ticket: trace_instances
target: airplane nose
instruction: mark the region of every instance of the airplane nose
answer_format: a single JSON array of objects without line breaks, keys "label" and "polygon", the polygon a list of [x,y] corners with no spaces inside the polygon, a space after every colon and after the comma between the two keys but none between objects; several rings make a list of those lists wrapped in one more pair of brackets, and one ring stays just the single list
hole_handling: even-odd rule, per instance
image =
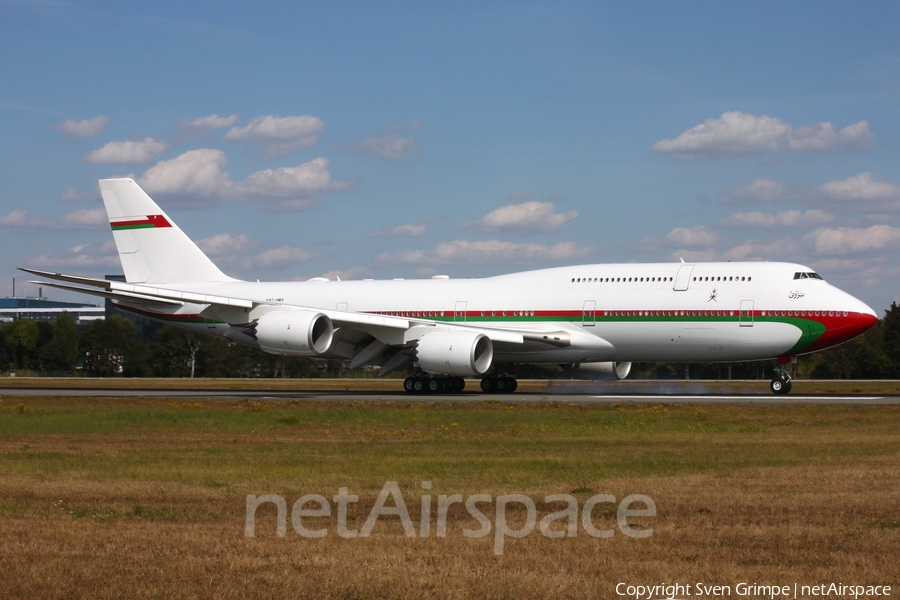
[{"label": "airplane nose", "polygon": [[860,333],[861,333],[869,329],[878,321],[878,317],[874,310],[861,301],[857,313],[857,327]]}]

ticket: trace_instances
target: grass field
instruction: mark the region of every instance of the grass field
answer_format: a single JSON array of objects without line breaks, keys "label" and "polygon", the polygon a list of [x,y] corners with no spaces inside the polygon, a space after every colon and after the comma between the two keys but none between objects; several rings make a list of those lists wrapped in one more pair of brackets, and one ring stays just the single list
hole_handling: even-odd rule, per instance
[{"label": "grass field", "polygon": [[[821,584],[900,585],[900,406],[578,406],[553,404],[457,403],[190,401],[130,399],[5,398],[0,404],[0,597],[31,598],[282,598],[616,598],[615,584],[707,583],[735,586],[739,582]],[[286,537],[277,537],[275,507],[265,504],[257,513],[255,538],[244,536],[246,495],[279,494],[290,504],[305,494],[335,495],[342,486],[360,498],[348,511],[348,527],[360,528],[386,481],[396,481],[416,523],[422,494],[432,494],[432,522],[439,494],[526,494],[535,500],[541,516],[560,507],[543,503],[548,494],[571,494],[582,504],[593,494],[645,494],[656,502],[657,516],[631,519],[635,527],[652,530],[652,536],[636,540],[617,532],[609,539],[593,538],[578,530],[577,536],[551,540],[536,531],[521,539],[506,539],[503,555],[493,553],[493,537],[467,539],[462,529],[477,529],[479,523],[458,505],[448,513],[446,537],[406,537],[397,517],[381,518],[368,538],[343,539],[336,534],[336,517],[307,518],[304,522],[329,531],[323,539],[303,538],[292,529],[289,514]],[[597,526],[614,528],[615,505],[601,504],[592,515]],[[512,524],[522,523],[524,509],[511,515]],[[482,510],[493,519],[492,504]]]}]

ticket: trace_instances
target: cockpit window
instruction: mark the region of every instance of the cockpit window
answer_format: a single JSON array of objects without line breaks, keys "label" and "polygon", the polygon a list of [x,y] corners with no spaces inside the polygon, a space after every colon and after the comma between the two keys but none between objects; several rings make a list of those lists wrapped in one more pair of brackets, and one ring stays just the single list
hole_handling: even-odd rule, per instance
[{"label": "cockpit window", "polygon": [[813,279],[822,280],[821,276],[814,272],[796,272],[793,278],[794,280],[803,279]]}]

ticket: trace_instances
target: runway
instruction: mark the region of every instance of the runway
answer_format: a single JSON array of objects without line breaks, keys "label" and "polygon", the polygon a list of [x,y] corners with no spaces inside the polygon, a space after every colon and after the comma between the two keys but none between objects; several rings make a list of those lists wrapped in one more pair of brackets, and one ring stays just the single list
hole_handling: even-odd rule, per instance
[{"label": "runway", "polygon": [[724,394],[720,393],[635,393],[631,394],[573,393],[568,391],[520,392],[509,394],[492,394],[465,392],[455,394],[417,395],[402,392],[370,391],[273,390],[259,389],[237,390],[205,389],[167,389],[35,388],[0,388],[0,399],[26,397],[62,397],[173,398],[182,399],[282,401],[298,400],[320,402],[409,402],[440,403],[463,402],[467,403],[496,402],[511,404],[529,403],[604,404],[676,404],[709,405],[721,404],[746,405],[900,405],[900,395],[791,394],[779,396],[773,394],[747,393]]}]

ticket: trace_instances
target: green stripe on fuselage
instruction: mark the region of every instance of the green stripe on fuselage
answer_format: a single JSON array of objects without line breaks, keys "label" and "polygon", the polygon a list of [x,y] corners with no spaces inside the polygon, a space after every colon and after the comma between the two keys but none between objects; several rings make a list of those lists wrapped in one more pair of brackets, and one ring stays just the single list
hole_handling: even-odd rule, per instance
[{"label": "green stripe on fuselage", "polygon": [[[497,324],[541,322],[567,322],[577,325],[586,322],[593,324],[616,323],[671,322],[684,324],[693,323],[736,323],[742,321],[739,315],[725,316],[675,315],[615,316],[586,316],[582,319],[577,316],[487,316],[468,316],[464,318],[450,316],[440,317],[411,317],[442,322]],[[753,322],[781,323],[791,325],[797,328],[801,334],[799,339],[786,354],[793,354],[801,351],[816,342],[826,332],[826,325],[814,320],[794,317],[754,316]]]}]

